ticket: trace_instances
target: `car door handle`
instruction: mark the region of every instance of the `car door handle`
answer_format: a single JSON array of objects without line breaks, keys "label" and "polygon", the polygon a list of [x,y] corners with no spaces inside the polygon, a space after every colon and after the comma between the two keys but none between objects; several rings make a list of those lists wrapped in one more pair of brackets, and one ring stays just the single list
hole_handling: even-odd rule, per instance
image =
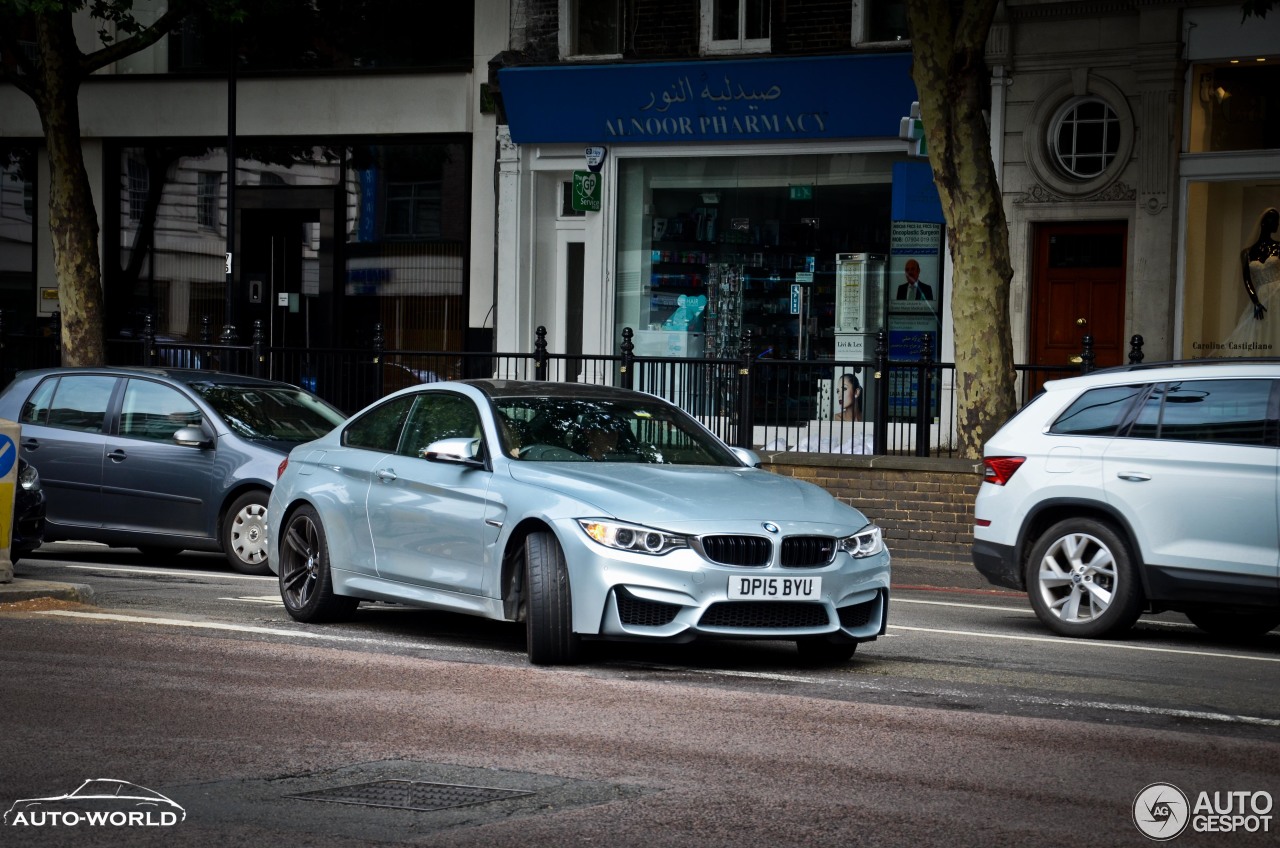
[{"label": "car door handle", "polygon": [[22,441],[21,446],[22,450],[33,451],[39,448],[40,444],[38,440],[33,438],[29,438]]},{"label": "car door handle", "polygon": [[107,457],[114,462],[121,462],[127,459],[127,453],[122,449],[115,449],[107,454]]},{"label": "car door handle", "polygon": [[392,482],[398,479],[393,469],[378,469],[375,473],[380,480],[384,482]]},{"label": "car door handle", "polygon": [[1152,478],[1148,474],[1139,472],[1120,472],[1116,475],[1121,479],[1134,482],[1143,482],[1148,481]]}]

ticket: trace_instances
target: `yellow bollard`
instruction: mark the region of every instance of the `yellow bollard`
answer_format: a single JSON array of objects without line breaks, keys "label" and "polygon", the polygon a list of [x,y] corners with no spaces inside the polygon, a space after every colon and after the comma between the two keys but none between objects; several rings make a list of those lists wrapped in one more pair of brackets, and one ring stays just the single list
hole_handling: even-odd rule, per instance
[{"label": "yellow bollard", "polygon": [[10,557],[15,504],[15,488],[17,483],[20,425],[16,422],[0,419],[0,583],[11,583],[14,579],[14,567]]}]

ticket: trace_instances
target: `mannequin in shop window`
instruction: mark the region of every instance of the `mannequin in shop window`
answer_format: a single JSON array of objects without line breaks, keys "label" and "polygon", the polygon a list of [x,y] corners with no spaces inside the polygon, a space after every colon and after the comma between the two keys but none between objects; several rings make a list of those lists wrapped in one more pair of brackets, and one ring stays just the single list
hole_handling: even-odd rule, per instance
[{"label": "mannequin in shop window", "polygon": [[[790,450],[825,453],[868,455],[874,452],[873,442],[862,420],[862,390],[858,377],[852,373],[843,373],[839,379],[837,389],[837,402],[840,410],[828,421],[811,422],[807,433],[800,436]],[[776,442],[766,446],[765,450],[782,450],[785,446]]]},{"label": "mannequin in shop window", "polygon": [[1251,301],[1242,314],[1236,328],[1228,338],[1224,355],[1275,355],[1280,352],[1280,327],[1275,316],[1268,318],[1267,313],[1280,302],[1280,244],[1273,237],[1280,225],[1280,211],[1273,207],[1263,211],[1248,242],[1241,253],[1241,266],[1243,282]]}]

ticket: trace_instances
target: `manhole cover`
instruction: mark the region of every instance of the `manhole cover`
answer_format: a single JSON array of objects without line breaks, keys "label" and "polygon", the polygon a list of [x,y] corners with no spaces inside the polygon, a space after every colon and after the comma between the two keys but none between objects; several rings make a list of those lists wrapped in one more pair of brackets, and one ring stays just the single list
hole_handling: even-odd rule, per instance
[{"label": "manhole cover", "polygon": [[526,791],[402,780],[384,780],[285,796],[292,798],[376,807],[421,811],[430,811],[477,804],[534,794]]}]

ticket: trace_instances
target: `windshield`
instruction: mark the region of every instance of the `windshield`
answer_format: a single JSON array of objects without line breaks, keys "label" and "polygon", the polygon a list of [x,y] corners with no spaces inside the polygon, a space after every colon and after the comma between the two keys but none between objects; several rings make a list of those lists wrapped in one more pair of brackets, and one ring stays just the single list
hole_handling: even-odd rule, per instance
[{"label": "windshield", "polygon": [[531,398],[502,398],[494,401],[496,416],[502,430],[503,450],[508,456],[525,461],[579,461],[738,466],[742,465],[726,446],[680,410],[658,402],[637,401],[619,402],[591,399]]},{"label": "windshield", "polygon": [[247,439],[265,441],[304,442],[323,436],[345,420],[342,414],[318,398],[302,390],[285,386],[248,386],[221,384],[193,384],[191,388],[207,401],[234,432]]}]

